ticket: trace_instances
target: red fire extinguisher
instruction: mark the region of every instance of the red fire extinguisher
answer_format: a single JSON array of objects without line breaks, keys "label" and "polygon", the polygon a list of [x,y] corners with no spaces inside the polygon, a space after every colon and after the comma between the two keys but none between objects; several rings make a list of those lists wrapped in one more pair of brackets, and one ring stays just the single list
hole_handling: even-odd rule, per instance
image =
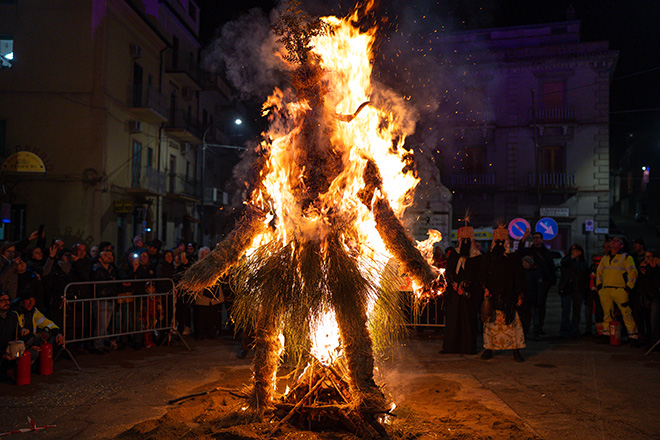
[{"label": "red fire extinguisher", "polygon": [[41,349],[39,358],[40,368],[40,375],[48,375],[52,374],[53,370],[53,349],[52,344],[45,342],[40,346]]},{"label": "red fire extinguisher", "polygon": [[617,346],[621,344],[621,323],[615,319],[611,320],[609,326],[610,341],[610,345]]},{"label": "red fire extinguisher", "polygon": [[29,350],[25,350],[21,356],[17,359],[16,378],[16,385],[27,385],[31,383],[31,354]]}]

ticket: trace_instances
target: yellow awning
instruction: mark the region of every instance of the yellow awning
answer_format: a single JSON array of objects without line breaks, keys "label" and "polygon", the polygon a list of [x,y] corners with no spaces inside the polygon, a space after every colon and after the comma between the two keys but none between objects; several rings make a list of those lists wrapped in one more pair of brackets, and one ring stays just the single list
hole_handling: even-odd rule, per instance
[{"label": "yellow awning", "polygon": [[25,151],[20,151],[11,155],[2,163],[2,167],[0,168],[0,172],[17,173],[45,173],[46,171],[43,161],[36,154]]}]

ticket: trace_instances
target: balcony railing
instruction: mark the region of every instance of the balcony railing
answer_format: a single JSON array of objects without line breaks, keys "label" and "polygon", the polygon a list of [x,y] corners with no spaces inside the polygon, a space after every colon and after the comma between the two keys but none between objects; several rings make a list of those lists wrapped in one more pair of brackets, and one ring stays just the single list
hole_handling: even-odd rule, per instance
[{"label": "balcony railing", "polygon": [[199,181],[183,177],[183,193],[192,197],[200,198],[201,194],[201,186]]},{"label": "balcony railing", "polygon": [[167,52],[165,67],[166,73],[170,75],[183,86],[196,90],[200,90],[200,72],[196,61],[194,57],[187,57],[183,56],[183,51],[179,50],[177,53],[171,47]]},{"label": "balcony railing", "polygon": [[455,188],[481,188],[489,186],[492,187],[495,183],[495,173],[467,174],[454,174],[450,175],[450,187]]},{"label": "balcony railing", "polygon": [[201,77],[201,83],[203,90],[216,90],[218,91],[227,98],[227,103],[223,103],[223,105],[229,105],[229,100],[233,96],[231,88],[227,84],[220,75],[214,72],[204,71],[200,71]]},{"label": "balcony railing", "polygon": [[163,194],[166,189],[166,173],[157,170],[151,167],[145,167],[147,166],[141,168],[139,174],[133,173],[131,180],[131,191],[133,192],[156,195],[157,194]]},{"label": "balcony railing", "polygon": [[540,123],[565,122],[575,121],[575,107],[562,107],[560,108],[545,108],[536,110],[536,121]]},{"label": "balcony railing", "polygon": [[165,192],[166,184],[166,173],[162,171],[159,171],[151,167],[146,167],[146,182],[147,188],[159,193]]},{"label": "balcony railing", "polygon": [[[539,185],[542,190],[571,190],[576,188],[575,179],[575,175],[571,173],[539,173]],[[536,173],[530,172],[528,176],[528,184],[530,188],[536,188]]]},{"label": "balcony railing", "polygon": [[166,124],[165,131],[182,142],[197,144],[201,143],[202,139],[201,126],[200,122],[192,113],[182,109],[174,111],[170,111],[169,116],[170,116]]},{"label": "balcony railing", "polygon": [[140,84],[132,84],[128,86],[127,97],[127,105],[136,116],[141,120],[147,122],[163,122],[167,120],[167,102],[164,96],[158,92],[155,87],[144,87]]},{"label": "balcony railing", "polygon": [[176,197],[185,196],[199,199],[201,194],[201,186],[199,181],[183,174],[167,173],[166,176],[166,192],[169,197]]}]

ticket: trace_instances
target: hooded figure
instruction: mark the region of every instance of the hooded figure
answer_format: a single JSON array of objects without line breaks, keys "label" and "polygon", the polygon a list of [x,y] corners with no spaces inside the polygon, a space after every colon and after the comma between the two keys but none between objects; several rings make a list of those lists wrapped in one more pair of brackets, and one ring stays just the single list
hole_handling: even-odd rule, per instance
[{"label": "hooded figure", "polygon": [[508,230],[501,226],[494,230],[493,239],[490,250],[483,258],[480,270],[481,284],[484,290],[484,297],[489,297],[491,302],[495,309],[495,320],[484,324],[484,346],[485,350],[482,355],[482,359],[490,359],[493,355],[493,350],[513,349],[514,359],[520,363],[524,360],[518,349],[526,347],[522,325],[517,309],[523,302],[525,286],[525,282],[522,264],[518,255],[509,251]]},{"label": "hooded figure", "polygon": [[475,244],[473,227],[465,226],[458,229],[458,237],[457,252],[452,252],[448,258],[445,276],[447,287],[443,295],[445,310],[445,329],[442,353],[475,354],[478,327],[477,318],[480,305],[483,294],[479,280],[479,268],[482,256]]}]

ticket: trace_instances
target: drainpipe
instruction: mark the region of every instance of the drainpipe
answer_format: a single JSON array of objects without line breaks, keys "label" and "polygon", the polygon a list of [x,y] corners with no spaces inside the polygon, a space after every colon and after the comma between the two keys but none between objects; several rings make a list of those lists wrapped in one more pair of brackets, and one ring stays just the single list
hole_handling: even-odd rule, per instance
[{"label": "drainpipe", "polygon": [[[162,208],[162,196],[158,190],[158,194],[156,197],[156,222],[154,226],[158,232],[156,236],[160,235],[162,243],[167,243],[166,237],[162,235],[164,231],[160,229],[159,225],[162,221],[161,206]],[[159,182],[161,166],[162,133],[166,123],[161,123],[158,131],[157,142],[157,167],[156,165],[157,174],[156,181]],[[158,91],[160,97],[164,99],[162,92],[162,87],[164,64],[163,60],[165,52],[169,47],[169,45],[162,49],[159,54],[159,68]],[[165,108],[166,114],[169,112]]]}]

